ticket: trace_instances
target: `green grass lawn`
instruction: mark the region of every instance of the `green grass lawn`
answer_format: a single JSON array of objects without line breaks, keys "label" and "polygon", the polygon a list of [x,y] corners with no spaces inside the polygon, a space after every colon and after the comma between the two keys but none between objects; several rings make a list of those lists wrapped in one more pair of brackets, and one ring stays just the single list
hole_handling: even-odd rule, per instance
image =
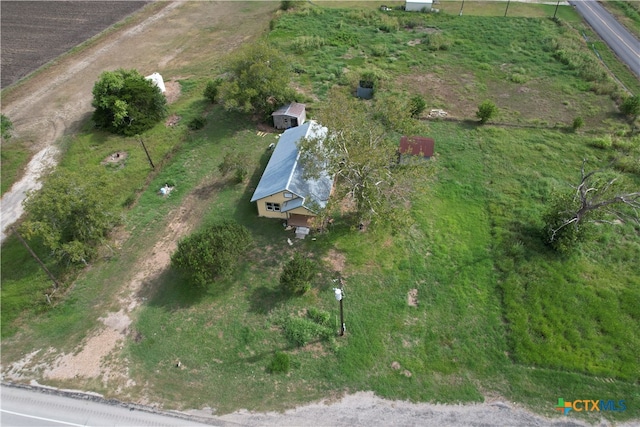
[{"label": "green grass lawn", "polygon": [[[285,50],[307,46],[293,58],[297,84],[306,91],[312,111],[333,84],[352,85],[352,73],[373,68],[385,76],[380,91],[418,93],[456,113],[457,121],[429,121],[430,135],[436,140],[436,155],[412,187],[409,224],[401,227],[388,219],[360,234],[339,216],[328,232],[289,245],[280,221],[260,219],[249,200],[269,157],[266,149],[273,137],[256,135],[256,126],[247,118],[204,103],[200,95],[205,78],[184,79],[182,99],[170,109],[182,117],[180,125],[170,129],[161,124],[143,136],[158,167],[151,172],[138,141],[92,133],[82,133],[69,144],[61,167],[79,170],[119,150],[130,154],[124,167],[102,166],[113,177],[114,203],[126,205],[123,229],[131,236],[116,254],[81,272],[65,299],[48,312],[28,298],[48,287],[47,281],[14,239],[3,246],[2,361],[16,359],[38,347],[74,348],[96,323],[96,307],[118,310],[113,293],[133,276],[136,264],[161,237],[170,213],[194,196],[206,200],[189,220],[197,226],[231,218],[250,229],[255,245],[232,278],[215,282],[205,290],[192,289],[179,274],[169,268],[145,284],[123,352],[136,385],[129,391],[170,408],[211,407],[222,413],[238,409],[277,410],[344,392],[371,390],[383,397],[433,402],[477,402],[498,396],[553,418],[558,398],[627,400],[627,412],[571,415],[600,423],[600,417],[620,421],[640,417],[640,329],[640,271],[640,240],[637,227],[597,225],[592,240],[571,256],[559,257],[542,244],[540,219],[551,190],[576,183],[584,157],[596,168],[621,155],[638,160],[637,141],[623,136],[626,125],[616,116],[610,96],[595,94],[584,70],[575,67],[578,59],[560,55],[553,41],[576,31],[544,19],[522,17],[510,19],[429,15],[380,17],[376,10],[305,9],[280,15],[268,39]],[[304,320],[311,308],[328,311],[332,329],[338,329],[338,305],[333,296],[336,258],[344,259],[346,336],[338,337],[315,336],[307,346],[295,347],[285,335],[287,319]],[[287,298],[278,289],[279,272],[295,251],[314,258],[320,270],[311,291],[303,297]],[[247,181],[235,185],[220,175],[216,167],[229,150],[241,152],[250,172]],[[470,120],[478,103],[493,95],[502,112],[492,124],[480,127]],[[267,367],[278,352],[289,354],[292,369],[286,374],[269,373]],[[569,133],[565,126],[577,115],[589,122],[585,133]],[[592,139],[613,133],[615,143],[608,149],[593,148]],[[187,131],[186,122],[204,113],[208,124],[200,131]],[[169,198],[160,198],[156,191],[168,181],[176,187]],[[567,52],[590,58],[588,48],[576,42]],[[114,388],[92,383],[91,388],[117,398]],[[441,80],[435,88],[419,81],[425,73]],[[640,184],[639,174],[631,170],[624,175],[636,189]],[[87,384],[79,380],[58,385],[79,387]],[[24,284],[33,283],[34,289],[21,294]],[[409,305],[410,292],[418,301]]]},{"label": "green grass lawn", "polygon": [[2,148],[0,152],[0,157],[1,161],[0,168],[1,173],[0,178],[0,195],[3,194],[10,189],[11,185],[18,179],[23,169],[26,165],[29,159],[29,153],[24,148],[20,147],[18,142],[11,140],[7,141],[3,141]]}]

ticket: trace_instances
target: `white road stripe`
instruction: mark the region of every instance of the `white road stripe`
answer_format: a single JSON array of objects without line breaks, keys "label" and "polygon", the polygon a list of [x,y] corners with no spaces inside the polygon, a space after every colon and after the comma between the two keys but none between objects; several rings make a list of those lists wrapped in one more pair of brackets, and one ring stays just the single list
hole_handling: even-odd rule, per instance
[{"label": "white road stripe", "polygon": [[599,14],[586,3],[583,4],[592,11],[595,17],[599,19],[612,33],[614,35],[626,46],[630,49],[635,56],[640,56],[636,51],[636,49],[628,44],[626,42],[614,29],[609,26],[601,16],[600,14]]},{"label": "white road stripe", "polygon": [[10,414],[24,417],[29,418],[46,421],[62,424],[70,426],[82,427],[86,427],[86,425],[83,425],[62,421],[46,418],[29,415],[15,412],[2,409],[0,409],[0,412],[4,412]]}]

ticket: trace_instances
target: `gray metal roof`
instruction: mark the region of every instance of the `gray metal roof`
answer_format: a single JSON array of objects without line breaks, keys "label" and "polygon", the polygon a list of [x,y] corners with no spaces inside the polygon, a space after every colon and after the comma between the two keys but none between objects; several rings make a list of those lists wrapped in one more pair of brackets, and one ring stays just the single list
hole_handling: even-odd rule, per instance
[{"label": "gray metal roof", "polygon": [[305,111],[305,104],[293,102],[293,103],[288,104],[281,107],[272,114],[272,116],[282,115],[291,116],[295,117],[300,118]]},{"label": "gray metal roof", "polygon": [[309,209],[312,202],[324,208],[328,200],[333,183],[333,178],[323,171],[317,179],[304,178],[304,166],[299,160],[298,142],[305,138],[324,137],[327,133],[327,129],[314,121],[310,121],[302,125],[288,129],[281,135],[256,189],[252,197],[251,202],[285,191],[291,192],[296,196],[303,199],[301,203],[294,198],[290,201],[286,202],[288,210],[292,209],[301,205]]}]

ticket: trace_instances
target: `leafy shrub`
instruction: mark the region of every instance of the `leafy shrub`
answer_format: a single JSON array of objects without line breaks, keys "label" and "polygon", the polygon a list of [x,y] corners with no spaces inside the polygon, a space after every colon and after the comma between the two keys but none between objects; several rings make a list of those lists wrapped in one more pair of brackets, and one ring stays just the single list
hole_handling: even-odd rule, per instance
[{"label": "leafy shrub", "polygon": [[411,117],[418,118],[426,108],[426,102],[423,97],[419,95],[414,95],[410,100],[410,109]]},{"label": "leafy shrub", "polygon": [[276,352],[268,365],[267,370],[270,373],[288,373],[290,366],[290,358],[289,354],[281,352]]},{"label": "leafy shrub", "polygon": [[133,136],[151,128],[166,115],[166,98],[155,84],[143,76],[136,70],[129,70],[120,69],[113,71],[106,71],[101,74],[99,79],[95,84],[92,91],[93,95],[92,105],[95,109],[92,118],[97,128],[103,128],[110,132],[129,136]]},{"label": "leafy shrub", "polygon": [[232,221],[225,221],[206,228],[202,231],[191,235],[178,243],[178,248],[171,258],[172,265],[187,274],[195,285],[203,287],[210,283],[217,277],[226,277],[232,274],[242,257],[250,247],[252,240],[249,231],[244,227]]},{"label": "leafy shrub", "polygon": [[130,194],[124,201],[121,205],[125,208],[130,208],[135,203],[136,199],[136,195],[134,194]]},{"label": "leafy shrub", "polygon": [[7,141],[11,138],[12,134],[13,124],[11,120],[6,116],[4,114],[0,114],[0,135],[3,140]]},{"label": "leafy shrub", "polygon": [[526,83],[527,79],[526,75],[525,75],[518,73],[512,73],[510,77],[510,81],[511,81],[514,83],[521,84]]},{"label": "leafy shrub", "polygon": [[197,130],[202,129],[205,125],[207,120],[203,117],[196,117],[191,120],[190,120],[188,124],[188,128],[192,130]]},{"label": "leafy shrub", "polygon": [[426,34],[424,35],[421,43],[429,50],[432,51],[444,50],[448,50],[450,46],[449,40],[439,33],[432,33],[430,34]]},{"label": "leafy shrub", "polygon": [[280,278],[280,284],[284,293],[295,295],[302,295],[308,291],[311,287],[311,281],[316,273],[316,265],[312,260],[304,257],[297,253],[295,253],[293,258],[285,265]]},{"label": "leafy shrub", "polygon": [[204,96],[209,102],[214,103],[217,101],[219,90],[220,84],[222,83],[222,79],[218,78],[214,80],[209,80],[206,85],[204,92]]},{"label": "leafy shrub", "polygon": [[480,123],[483,124],[487,122],[490,119],[497,114],[498,110],[497,106],[493,102],[489,100],[485,100],[480,104],[476,113],[476,116],[480,119]]},{"label": "leafy shrub", "polygon": [[286,339],[293,345],[300,347],[302,347],[314,339],[321,339],[326,340],[333,336],[333,332],[330,328],[318,324],[307,318],[295,317],[291,316],[286,318],[282,326]]},{"label": "leafy shrub", "polygon": [[21,226],[21,231],[28,240],[38,236],[44,245],[59,262],[86,263],[97,254],[97,246],[104,241],[108,232],[118,223],[119,219],[114,210],[111,198],[103,193],[101,189],[107,187],[108,178],[104,175],[82,174],[61,169],[51,174],[39,191],[29,194],[24,203],[25,210],[28,215],[27,220]]},{"label": "leafy shrub", "polygon": [[614,165],[615,168],[621,171],[631,173],[640,174],[640,158],[633,156],[627,155],[629,156],[623,156],[617,159]]},{"label": "leafy shrub", "polygon": [[288,341],[292,344],[301,347],[305,345],[312,340],[317,330],[318,325],[306,319],[295,317],[289,317],[285,322],[283,326],[285,335]]},{"label": "leafy shrub", "polygon": [[236,183],[240,183],[244,181],[247,177],[248,173],[247,169],[243,166],[237,166],[234,173],[234,179]]},{"label": "leafy shrub", "polygon": [[247,166],[243,156],[236,152],[230,152],[225,155],[222,162],[218,165],[218,169],[223,176],[228,175],[232,170],[234,173],[234,180],[238,183],[242,182],[248,174]]},{"label": "leafy shrub", "polygon": [[640,115],[640,97],[637,95],[629,97],[624,99],[619,108],[621,113],[628,116],[632,117],[636,117]]},{"label": "leafy shrub", "polygon": [[314,307],[312,307],[307,310],[307,317],[319,325],[329,327],[331,318],[330,313],[326,311],[318,309]]},{"label": "leafy shrub", "polygon": [[580,242],[584,241],[587,234],[587,224],[584,220],[579,223],[574,223],[561,227],[564,224],[571,219],[573,214],[577,211],[578,203],[571,192],[565,193],[556,193],[552,194],[547,210],[542,218],[545,225],[543,230],[543,234],[546,244],[559,253],[566,253],[570,252],[576,248]]},{"label": "leafy shrub", "polygon": [[572,130],[575,132],[584,126],[584,121],[582,117],[579,116],[575,118],[572,123]]},{"label": "leafy shrub", "polygon": [[590,145],[596,148],[605,149],[611,148],[613,144],[612,140],[611,135],[605,135],[604,137],[598,138],[593,139],[590,143]]},{"label": "leafy shrub", "polygon": [[371,51],[373,56],[378,57],[384,57],[388,56],[389,52],[389,49],[387,45],[383,44],[377,44],[379,45],[375,45],[371,46]]},{"label": "leafy shrub", "polygon": [[422,20],[416,17],[403,17],[401,20],[401,25],[406,28],[409,29],[413,29],[422,25]]},{"label": "leafy shrub", "polygon": [[325,45],[326,43],[325,39],[319,36],[299,36],[294,39],[291,46],[293,51],[298,54],[303,54],[309,51],[317,49]]},{"label": "leafy shrub", "polygon": [[280,9],[285,11],[291,9],[295,7],[296,3],[299,3],[299,1],[293,0],[282,0],[280,4]]},{"label": "leafy shrub", "polygon": [[395,17],[384,15],[381,16],[381,21],[378,27],[381,31],[389,33],[398,31],[400,26],[398,19]]},{"label": "leafy shrub", "polygon": [[354,47],[359,45],[359,39],[357,35],[353,33],[345,31],[340,31],[331,38],[330,43],[331,45],[339,47],[342,46],[350,46]]}]

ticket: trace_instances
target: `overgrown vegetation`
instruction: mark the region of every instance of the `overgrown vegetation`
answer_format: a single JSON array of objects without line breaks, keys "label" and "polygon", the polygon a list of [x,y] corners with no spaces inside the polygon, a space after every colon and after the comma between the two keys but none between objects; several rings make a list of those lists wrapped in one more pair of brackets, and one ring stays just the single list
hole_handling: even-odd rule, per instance
[{"label": "overgrown vegetation", "polygon": [[9,118],[3,114],[0,114],[0,136],[4,143],[4,141],[8,141],[11,137],[12,136],[13,124]]},{"label": "overgrown vegetation", "polygon": [[[353,90],[364,70],[374,69],[382,78],[365,117],[389,132],[389,154],[403,129],[393,118],[411,116],[409,105],[399,101],[420,94],[429,106],[448,110],[453,120],[431,122],[419,132],[436,139],[436,156],[430,160],[430,174],[403,181],[399,215],[386,217],[364,232],[355,231],[349,204],[340,205],[329,231],[289,246],[280,222],[256,218],[255,208],[247,202],[266,163],[265,143],[245,117],[224,111],[220,106],[209,107],[206,126],[184,138],[147,187],[142,184],[148,171],[141,149],[123,169],[111,171],[121,199],[137,195],[126,222],[133,236],[115,258],[97,263],[77,283],[70,298],[34,321],[29,334],[3,341],[3,360],[32,352],[32,343],[56,346],[61,339],[81,341],[86,324],[96,323],[95,306],[106,293],[114,292],[113,283],[125,282],[141,253],[162,237],[154,229],[189,194],[207,198],[200,229],[230,218],[249,229],[255,242],[244,263],[220,285],[196,291],[184,285],[184,277],[170,269],[149,282],[134,325],[138,339],[128,339],[125,352],[134,378],[154,400],[169,406],[200,407],[213,403],[221,413],[242,406],[253,410],[283,408],[345,390],[371,390],[383,397],[444,402],[481,401],[489,395],[499,395],[531,407],[552,418],[558,397],[619,396],[628,400],[626,412],[577,415],[599,423],[601,416],[619,420],[638,417],[638,372],[640,278],[637,268],[640,251],[637,226],[629,222],[595,225],[579,250],[561,257],[545,245],[544,215],[552,204],[552,189],[569,190],[585,157],[596,165],[606,165],[611,158],[631,189],[640,187],[638,140],[629,136],[629,125],[621,120],[611,96],[617,90],[596,92],[583,67],[592,67],[590,54],[580,42],[572,45],[566,59],[578,52],[584,62],[563,62],[548,40],[574,38],[575,28],[541,19],[507,19],[427,15],[397,16],[399,28],[389,32],[380,30],[382,19],[377,11],[320,9],[304,4],[278,18],[268,39],[286,52],[298,37],[321,37],[327,41],[294,58],[296,84],[317,96],[316,112],[336,84],[341,95]],[[278,282],[283,262],[297,252],[312,253],[320,271],[314,287],[299,298],[283,298]],[[75,139],[62,167],[75,168],[116,151],[126,142],[96,135]],[[22,284],[47,282],[34,269],[8,264],[28,262],[3,255],[3,302],[28,299],[16,291]],[[186,121],[203,113],[202,92],[209,75],[183,86],[185,101],[175,109]],[[238,150],[250,167],[245,185],[228,185],[218,168],[228,153]],[[502,122],[478,127],[464,123],[495,89],[509,96],[495,98]],[[330,282],[337,267],[346,278],[346,336],[335,339],[338,312]],[[163,158],[176,130],[154,129],[152,155]],[[438,32],[446,49],[433,50],[426,42],[409,45],[409,41],[426,40],[426,29]],[[440,93],[426,91],[417,74],[437,78]],[[7,318],[3,309],[3,336],[12,337],[18,314]],[[177,186],[170,198],[159,198],[156,191],[170,178]],[[296,368],[283,375],[269,375],[285,368],[288,351],[295,354]],[[576,116],[584,117],[584,133],[565,132]],[[546,110],[563,118],[558,128],[544,123]],[[548,106],[528,111],[522,97]],[[9,241],[9,254],[22,253],[15,241]],[[387,52],[386,56],[369,55],[370,47]],[[611,142],[600,147],[591,145],[599,137]],[[177,356],[186,369],[174,369]],[[521,117],[533,113],[537,121]]]},{"label": "overgrown vegetation", "polygon": [[87,264],[97,253],[98,245],[105,242],[107,233],[120,221],[116,215],[109,189],[109,183],[105,175],[87,170],[85,174],[72,173],[63,169],[52,174],[43,186],[41,190],[32,194],[26,199],[24,204],[28,219],[21,225],[21,230],[28,239],[40,238],[44,245],[59,262],[83,263]]}]

